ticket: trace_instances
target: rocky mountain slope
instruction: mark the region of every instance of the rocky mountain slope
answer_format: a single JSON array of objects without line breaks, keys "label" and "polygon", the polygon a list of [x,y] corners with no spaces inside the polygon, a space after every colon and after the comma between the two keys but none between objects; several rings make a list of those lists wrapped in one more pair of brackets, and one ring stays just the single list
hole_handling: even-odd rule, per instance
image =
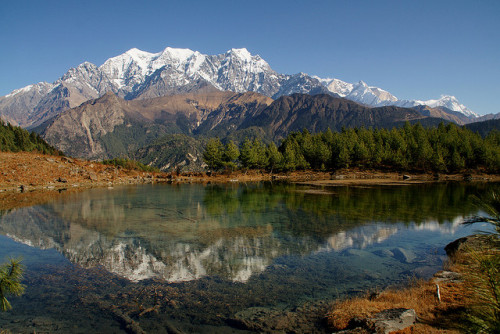
[{"label": "rocky mountain slope", "polygon": [[415,110],[391,106],[370,108],[358,103],[345,99],[333,97],[325,94],[312,96],[305,94],[294,94],[290,96],[282,96],[253,118],[247,120],[242,126],[258,126],[263,127],[270,137],[274,140],[283,138],[292,131],[301,131],[305,128],[313,133],[327,130],[329,128],[333,131],[339,131],[344,127],[381,127],[392,128],[396,123],[426,118]]},{"label": "rocky mountain slope", "polygon": [[272,103],[271,98],[255,93],[238,93],[215,91],[210,93],[179,95],[151,99],[127,101],[111,93],[106,93],[103,97],[86,102],[76,108],[71,109],[35,128],[49,143],[53,143],[67,155],[95,159],[102,159],[120,156],[126,156],[166,135],[181,134],[192,136],[196,134],[212,132],[217,133],[225,133],[237,127],[249,114],[257,112]]},{"label": "rocky mountain slope", "polygon": [[261,56],[251,54],[245,49],[232,49],[222,54],[214,55],[207,55],[187,49],[177,49],[168,47],[161,52],[153,53],[132,49],[120,55],[109,59],[100,66],[85,62],[73,68],[52,84],[44,82],[27,86],[0,98],[0,117],[9,122],[26,127],[35,127],[63,111],[77,106],[86,101],[97,98],[110,91],[127,100],[142,99],[178,94],[218,90],[237,92],[256,92],[274,99],[295,93],[314,94],[325,93],[341,97],[370,106],[384,106],[393,105],[405,107],[413,107],[419,105],[427,105],[431,107],[444,107],[464,115],[466,122],[472,121],[477,115],[459,102],[452,96],[443,96],[439,99],[423,101],[415,100],[400,100],[382,88],[372,87],[361,81],[356,84],[347,83],[338,79],[322,79],[302,73],[291,75],[276,73]]}]

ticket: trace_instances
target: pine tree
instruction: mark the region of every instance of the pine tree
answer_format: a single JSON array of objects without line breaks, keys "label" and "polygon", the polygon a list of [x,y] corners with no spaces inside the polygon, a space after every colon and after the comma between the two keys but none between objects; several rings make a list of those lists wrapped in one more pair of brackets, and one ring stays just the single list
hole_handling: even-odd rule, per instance
[{"label": "pine tree", "polygon": [[255,166],[257,162],[257,157],[254,150],[253,149],[253,145],[251,141],[247,138],[246,138],[241,146],[240,151],[240,160],[243,167],[249,169],[255,168]]},{"label": "pine tree", "polygon": [[322,140],[321,136],[315,136],[313,142],[313,159],[308,163],[314,168],[319,168],[324,170],[328,164],[331,158],[332,153],[328,145]]},{"label": "pine tree", "polygon": [[23,267],[20,262],[20,260],[11,259],[9,263],[4,264],[0,266],[0,311],[6,311],[12,309],[11,303],[7,300],[8,295],[18,296],[22,295],[26,286],[20,283],[23,277]]},{"label": "pine tree", "polygon": [[203,154],[203,158],[209,169],[217,170],[223,167],[223,161],[224,147],[218,138],[210,138],[206,146]]},{"label": "pine tree", "polygon": [[274,143],[272,141],[266,148],[266,152],[268,164],[267,166],[269,170],[270,169],[271,173],[276,169],[280,168],[283,162],[283,157]]},{"label": "pine tree", "polygon": [[223,159],[223,164],[227,167],[233,169],[237,168],[237,160],[240,156],[240,152],[236,144],[231,140],[226,144],[224,148]]}]

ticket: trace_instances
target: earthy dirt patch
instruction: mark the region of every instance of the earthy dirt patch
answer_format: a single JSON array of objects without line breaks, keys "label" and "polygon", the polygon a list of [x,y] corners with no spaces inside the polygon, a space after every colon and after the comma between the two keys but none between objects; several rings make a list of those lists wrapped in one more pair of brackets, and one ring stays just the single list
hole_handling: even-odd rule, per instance
[{"label": "earthy dirt patch", "polygon": [[164,178],[167,174],[148,173],[120,168],[89,161],[58,156],[51,156],[34,153],[20,152],[18,153],[0,152],[0,191],[23,191],[68,188],[103,186],[118,184],[149,182],[156,178]]}]

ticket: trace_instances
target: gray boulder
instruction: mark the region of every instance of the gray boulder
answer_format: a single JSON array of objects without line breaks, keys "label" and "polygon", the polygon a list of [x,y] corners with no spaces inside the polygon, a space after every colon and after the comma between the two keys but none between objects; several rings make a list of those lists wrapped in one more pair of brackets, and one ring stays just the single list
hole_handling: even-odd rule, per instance
[{"label": "gray boulder", "polygon": [[458,273],[449,271],[445,271],[443,270],[434,274],[433,278],[433,282],[437,284],[438,283],[458,283],[462,282],[462,275]]},{"label": "gray boulder", "polygon": [[460,238],[452,242],[445,246],[446,253],[449,257],[453,257],[457,253],[463,252],[463,251],[468,249],[471,250],[478,250],[482,248],[486,244],[489,242],[488,235],[476,234]]},{"label": "gray boulder", "polygon": [[368,326],[374,333],[381,334],[387,334],[391,332],[398,331],[406,328],[415,324],[417,318],[416,313],[414,309],[396,308],[382,311],[378,313],[372,318],[367,319]]}]

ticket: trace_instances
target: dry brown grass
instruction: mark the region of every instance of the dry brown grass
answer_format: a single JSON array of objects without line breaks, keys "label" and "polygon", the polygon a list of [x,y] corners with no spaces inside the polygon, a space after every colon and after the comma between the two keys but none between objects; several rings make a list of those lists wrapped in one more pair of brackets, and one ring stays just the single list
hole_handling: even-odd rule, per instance
[{"label": "dry brown grass", "polygon": [[[499,333],[500,329],[500,303],[499,299],[500,285],[500,251],[492,239],[486,236],[482,239],[482,244],[477,244],[472,246],[468,246],[453,257],[452,269],[463,273],[464,280],[463,289],[472,297],[468,306],[467,320],[472,332],[491,333]],[[497,243],[499,239],[495,239]]]},{"label": "dry brown grass", "polygon": [[341,330],[347,328],[352,319],[357,318],[366,318],[386,309],[397,308],[406,308],[415,310],[419,320],[417,324],[399,333],[459,333],[455,320],[468,302],[468,298],[464,295],[464,290],[461,283],[452,283],[440,284],[441,301],[438,300],[436,290],[436,284],[430,281],[416,281],[411,283],[409,287],[402,289],[390,289],[370,298],[370,295],[344,300],[336,303],[327,317],[329,326],[334,330]]}]

